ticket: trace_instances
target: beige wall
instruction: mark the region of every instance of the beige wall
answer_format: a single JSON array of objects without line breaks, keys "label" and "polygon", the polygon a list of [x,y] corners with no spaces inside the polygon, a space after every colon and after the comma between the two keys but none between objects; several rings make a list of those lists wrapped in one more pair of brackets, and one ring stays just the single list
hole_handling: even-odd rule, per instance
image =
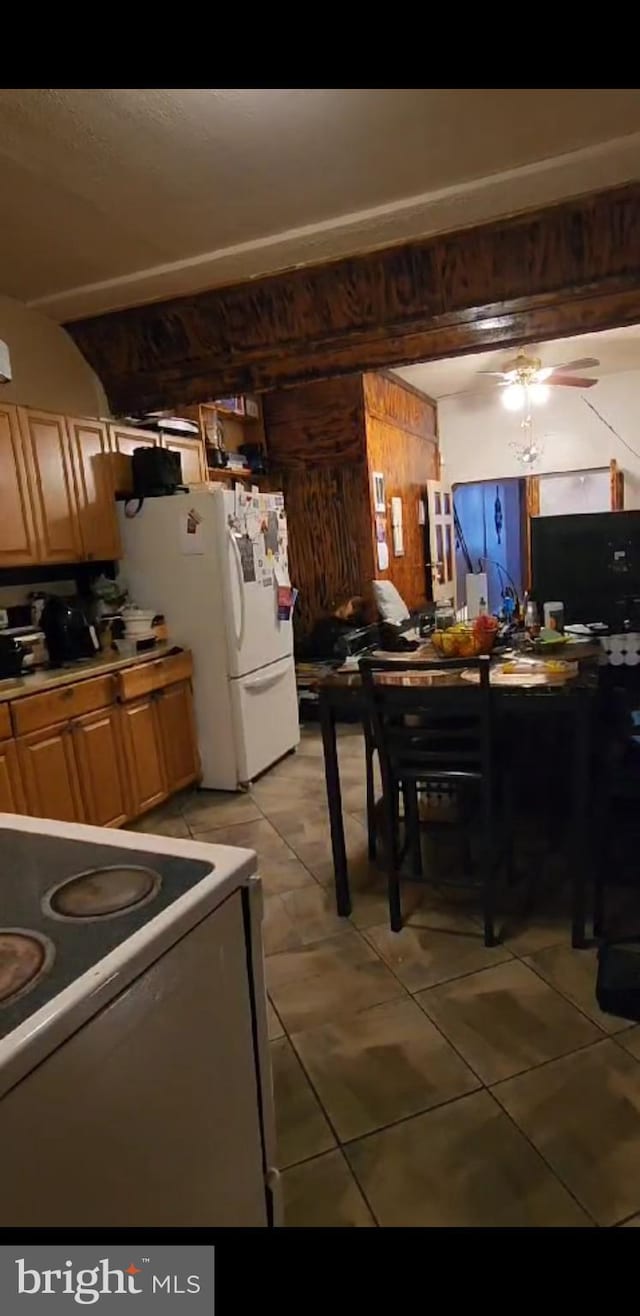
[{"label": "beige wall", "polygon": [[107,402],[100,382],[69,336],[60,326],[41,314],[8,297],[0,296],[0,337],[9,347],[13,378],[10,384],[0,385],[0,400],[71,414],[90,416],[108,415]]},{"label": "beige wall", "polygon": [[[534,409],[535,434],[543,440],[543,456],[535,468],[535,474],[581,470],[605,467],[614,457],[625,474],[625,508],[640,508],[640,369],[602,375],[597,385],[584,393],[579,389],[557,387],[551,390],[548,402]],[[487,388],[481,392],[458,394],[438,401],[438,426],[444,478],[451,483],[499,479],[527,474],[510,445],[518,435],[520,416],[505,409],[500,398],[500,390]],[[601,412],[602,420],[585,404],[584,397]],[[624,442],[620,441],[605,422],[612,426]]]}]

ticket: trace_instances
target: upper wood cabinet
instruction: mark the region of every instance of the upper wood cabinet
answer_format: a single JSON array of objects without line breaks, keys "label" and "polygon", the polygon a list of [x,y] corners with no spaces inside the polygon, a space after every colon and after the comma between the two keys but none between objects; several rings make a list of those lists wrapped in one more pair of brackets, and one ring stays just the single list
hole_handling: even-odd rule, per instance
[{"label": "upper wood cabinet", "polygon": [[163,447],[171,451],[179,452],[181,457],[182,475],[183,482],[187,485],[201,483],[207,479],[203,441],[199,439],[181,439],[175,436],[165,436],[162,443]]},{"label": "upper wood cabinet", "polygon": [[18,411],[26,462],[29,470],[38,545],[38,563],[68,563],[81,560],[83,555],[74,476],[69,437],[64,416],[19,407]]},{"label": "upper wood cabinet", "polygon": [[68,418],[67,422],[76,481],[80,533],[84,558],[88,560],[111,560],[121,557],[121,547],[114,495],[108,426],[102,421]]},{"label": "upper wood cabinet", "polygon": [[125,455],[132,456],[136,447],[145,446],[160,446],[160,434],[117,424],[110,425],[111,443],[113,450]]},{"label": "upper wood cabinet", "polygon": [[10,405],[1,405],[0,410],[0,568],[35,564],[39,559],[28,474],[24,458],[17,408]]}]

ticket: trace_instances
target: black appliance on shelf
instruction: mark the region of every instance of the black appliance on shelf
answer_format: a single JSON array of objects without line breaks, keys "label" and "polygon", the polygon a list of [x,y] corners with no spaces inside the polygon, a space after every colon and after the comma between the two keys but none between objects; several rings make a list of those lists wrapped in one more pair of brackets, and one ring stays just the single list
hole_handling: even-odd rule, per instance
[{"label": "black appliance on shelf", "polygon": [[21,673],[25,654],[24,648],[20,642],[11,636],[0,634],[0,679],[5,679],[17,676]]},{"label": "black appliance on shelf", "polygon": [[89,619],[80,599],[49,595],[42,610],[40,624],[44,633],[51,666],[57,666],[92,657],[98,652],[100,647],[96,631]]},{"label": "black appliance on shelf", "polygon": [[555,516],[535,516],[531,520],[532,595],[539,604],[551,600],[562,600],[567,622],[605,622],[612,630],[635,629],[640,623],[640,510]]}]

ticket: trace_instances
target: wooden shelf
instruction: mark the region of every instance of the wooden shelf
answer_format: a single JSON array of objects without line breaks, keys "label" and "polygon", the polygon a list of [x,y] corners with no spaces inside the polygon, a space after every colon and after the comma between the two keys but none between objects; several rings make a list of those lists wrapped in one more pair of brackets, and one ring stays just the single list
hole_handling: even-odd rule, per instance
[{"label": "wooden shelf", "polygon": [[250,480],[255,483],[265,478],[265,474],[255,474],[248,468],[243,468],[242,470],[216,467],[217,468],[208,468],[207,475],[208,480],[224,480],[229,479]]}]

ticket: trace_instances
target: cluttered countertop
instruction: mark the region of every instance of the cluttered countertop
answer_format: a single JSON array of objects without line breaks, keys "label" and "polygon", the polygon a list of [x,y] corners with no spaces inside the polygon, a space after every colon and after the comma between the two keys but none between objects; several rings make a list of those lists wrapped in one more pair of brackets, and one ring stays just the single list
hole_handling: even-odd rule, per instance
[{"label": "cluttered countertop", "polygon": [[102,652],[94,657],[59,668],[43,668],[19,677],[11,677],[0,681],[0,703],[14,700],[100,675],[105,675],[125,668],[160,659],[179,651],[178,647],[169,643],[159,643],[152,649],[131,655],[121,656],[114,650]]}]

